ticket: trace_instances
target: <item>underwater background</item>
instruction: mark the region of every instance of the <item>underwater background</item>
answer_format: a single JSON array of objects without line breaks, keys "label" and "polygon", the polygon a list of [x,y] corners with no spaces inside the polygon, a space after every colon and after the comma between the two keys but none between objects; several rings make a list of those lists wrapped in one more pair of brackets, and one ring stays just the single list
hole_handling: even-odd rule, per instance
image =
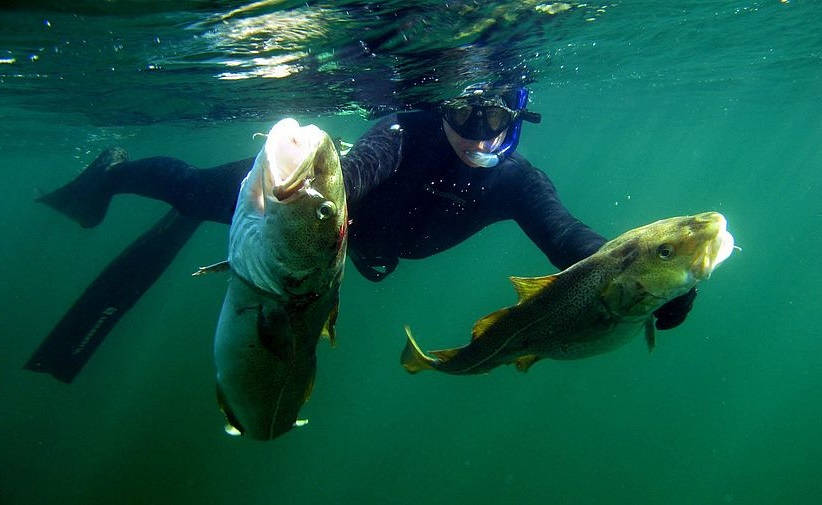
[{"label": "underwater background", "polygon": [[[778,504],[817,504],[822,500],[822,345],[820,341],[822,115],[822,4],[815,1],[707,1],[622,1],[605,5],[483,2],[325,2],[89,2],[12,2],[0,12],[0,237],[0,438],[0,504],[179,503],[324,503]],[[382,113],[436,100],[479,78],[503,75],[527,75],[533,110],[543,115],[541,125],[525,124],[518,151],[550,176],[571,212],[608,238],[659,218],[711,210],[724,213],[739,250],[704,283],[685,324],[657,335],[657,347],[650,355],[640,337],[612,353],[571,362],[541,361],[525,375],[508,366],[480,376],[408,375],[398,363],[408,323],[425,349],[467,343],[474,320],[516,300],[508,276],[544,275],[556,271],[512,221],[490,226],[459,246],[427,259],[403,262],[383,283],[369,283],[349,263],[342,286],[336,348],[320,342],[315,392],[300,413],[310,424],[265,443],[228,437],[215,401],[212,337],[226,287],[224,277],[191,278],[192,270],[225,257],[227,226],[205,222],[158,281],[119,323],[71,385],[21,367],[84,288],[120,251],[167,210],[167,205],[131,195],[117,196],[101,226],[85,230],[33,199],[73,178],[104,148],[120,144],[132,159],[167,154],[203,168],[255,155],[262,141],[251,137],[286,115],[316,124],[351,143]],[[359,88],[355,78],[372,74],[392,84],[382,88],[376,78]],[[352,56],[342,48],[369,47]],[[376,33],[367,45],[359,35]]]}]

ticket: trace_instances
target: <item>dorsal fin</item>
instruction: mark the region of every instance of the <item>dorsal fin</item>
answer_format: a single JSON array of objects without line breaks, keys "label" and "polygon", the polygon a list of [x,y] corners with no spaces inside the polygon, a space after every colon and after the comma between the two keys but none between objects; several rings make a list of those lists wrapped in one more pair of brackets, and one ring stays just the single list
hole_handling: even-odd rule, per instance
[{"label": "dorsal fin", "polygon": [[536,277],[532,277],[528,278],[524,277],[517,277],[513,276],[509,278],[513,284],[518,295],[518,304],[523,302],[534,296],[539,292],[547,288],[557,279],[557,275],[548,275],[550,276]]},{"label": "dorsal fin", "polygon": [[451,359],[455,355],[456,355],[460,348],[454,348],[450,349],[446,349],[433,351],[430,351],[430,354],[434,355],[440,362],[445,362]]},{"label": "dorsal fin", "polygon": [[472,331],[472,340],[475,340],[479,338],[485,333],[488,328],[508,313],[509,309],[507,308],[503,308],[487,315],[477,321],[474,325]]}]

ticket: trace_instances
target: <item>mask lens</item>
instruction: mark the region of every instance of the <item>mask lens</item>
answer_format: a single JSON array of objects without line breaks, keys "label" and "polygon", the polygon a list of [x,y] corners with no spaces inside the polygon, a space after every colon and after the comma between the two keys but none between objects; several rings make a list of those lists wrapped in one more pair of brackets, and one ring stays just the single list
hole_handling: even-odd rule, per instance
[{"label": "mask lens", "polygon": [[514,112],[502,104],[500,98],[490,100],[474,100],[475,104],[461,99],[448,103],[444,108],[444,117],[455,131],[465,138],[475,140],[484,140],[491,139],[510,126],[514,118]]},{"label": "mask lens", "polygon": [[465,105],[461,106],[449,108],[447,119],[453,126],[463,126],[466,122],[471,116],[472,112],[472,106]]},{"label": "mask lens", "polygon": [[484,111],[485,120],[487,125],[492,132],[497,133],[506,128],[510,123],[512,116],[511,112],[504,108],[496,106],[486,107]]}]

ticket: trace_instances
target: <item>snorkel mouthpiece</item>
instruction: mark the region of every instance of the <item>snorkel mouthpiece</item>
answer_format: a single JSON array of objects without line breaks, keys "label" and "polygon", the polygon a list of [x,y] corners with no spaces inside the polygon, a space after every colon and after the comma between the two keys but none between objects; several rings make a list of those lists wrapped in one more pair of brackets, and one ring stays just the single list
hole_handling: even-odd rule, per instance
[{"label": "snorkel mouthpiece", "polygon": [[484,168],[491,168],[497,166],[500,161],[499,155],[494,153],[488,153],[477,151],[465,151],[464,155],[475,164]]}]

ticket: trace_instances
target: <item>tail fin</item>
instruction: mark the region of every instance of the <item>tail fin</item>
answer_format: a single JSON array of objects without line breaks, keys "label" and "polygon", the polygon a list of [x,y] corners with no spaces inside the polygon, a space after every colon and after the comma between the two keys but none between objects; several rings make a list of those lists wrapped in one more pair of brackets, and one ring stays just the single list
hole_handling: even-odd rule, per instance
[{"label": "tail fin", "polygon": [[116,147],[104,151],[74,180],[59,188],[38,198],[37,201],[45,204],[75,221],[83,227],[88,228],[93,227],[100,223],[105,215],[112,196],[107,185],[106,171],[112,167],[127,160],[127,155],[124,149]]},{"label": "tail fin", "polygon": [[401,356],[401,364],[408,372],[413,374],[423,370],[435,369],[436,360],[429,357],[424,354],[419,347],[413,337],[409,325],[404,326],[407,337],[407,342]]}]

